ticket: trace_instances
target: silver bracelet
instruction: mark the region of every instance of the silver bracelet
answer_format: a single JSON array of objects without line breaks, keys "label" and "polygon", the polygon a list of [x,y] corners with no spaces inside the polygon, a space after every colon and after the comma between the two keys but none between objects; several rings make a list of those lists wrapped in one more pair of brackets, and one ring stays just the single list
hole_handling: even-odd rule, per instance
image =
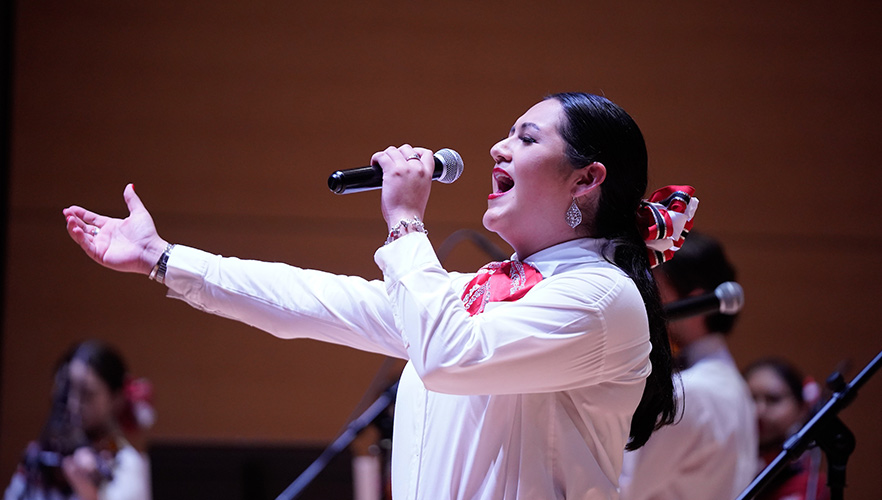
[{"label": "silver bracelet", "polygon": [[167,262],[170,256],[170,252],[175,245],[176,244],[168,244],[165,250],[162,254],[157,262],[153,267],[149,275],[149,279],[153,280],[163,285],[167,269]]},{"label": "silver bracelet", "polygon": [[402,219],[394,226],[392,228],[384,244],[388,244],[397,239],[402,235],[402,231],[409,229],[426,234],[429,232],[425,228],[424,223],[416,215],[411,219]]}]

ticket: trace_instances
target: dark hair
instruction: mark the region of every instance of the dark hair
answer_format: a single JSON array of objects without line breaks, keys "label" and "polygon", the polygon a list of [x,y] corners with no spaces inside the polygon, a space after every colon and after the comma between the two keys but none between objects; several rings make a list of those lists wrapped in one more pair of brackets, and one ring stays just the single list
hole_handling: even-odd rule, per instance
[{"label": "dark hair", "polygon": [[788,361],[778,357],[766,357],[755,361],[749,365],[744,371],[742,376],[746,379],[755,371],[759,369],[766,368],[771,369],[778,377],[782,379],[797,402],[801,405],[805,403],[803,391],[803,386],[805,382],[805,377],[801,371]]},{"label": "dark hair", "polygon": [[123,389],[128,371],[125,362],[119,352],[112,346],[99,340],[92,339],[84,341],[73,346],[62,359],[62,363],[69,363],[75,360],[81,361],[94,370],[108,386],[112,393],[117,393]]},{"label": "dark hair", "polygon": [[99,340],[87,340],[74,345],[61,357],[55,367],[52,401],[49,416],[41,434],[40,441],[41,448],[46,451],[58,452],[63,455],[69,455],[77,448],[88,443],[87,435],[78,422],[73,421],[68,406],[70,391],[70,366],[73,361],[79,360],[95,371],[113,394],[117,394],[123,390],[127,373],[127,368],[122,357],[115,348]]},{"label": "dark hair", "polygon": [[48,460],[44,457],[60,457],[72,455],[77,448],[88,445],[89,441],[82,429],[71,417],[68,406],[68,401],[70,386],[69,367],[67,363],[63,362],[55,368],[50,412],[37,441],[28,446],[22,457],[22,465],[26,478],[26,488],[55,488],[68,495],[72,490],[61,470],[60,460]]},{"label": "dark hair", "polygon": [[109,388],[112,393],[118,393],[123,390],[127,369],[124,361],[120,354],[111,346],[98,340],[87,340],[73,346],[66,352],[55,366],[52,398],[49,415],[44,425],[37,442],[26,450],[21,462],[27,478],[27,488],[39,485],[48,488],[56,488],[63,493],[71,493],[70,486],[60,470],[60,460],[51,457],[62,457],[71,455],[78,448],[89,445],[89,439],[86,432],[71,414],[68,405],[71,384],[69,370],[71,363],[75,360],[80,360],[93,369]]},{"label": "dark hair", "polygon": [[621,108],[604,97],[582,93],[559,93],[547,97],[561,102],[565,118],[560,132],[567,144],[565,153],[574,168],[582,168],[594,162],[602,163],[606,168],[606,176],[601,186],[598,207],[593,219],[585,222],[592,225],[593,236],[611,240],[609,248],[614,248],[612,262],[624,271],[635,283],[644,301],[648,318],[651,344],[650,359],[652,370],[646,381],[643,395],[632,418],[629,441],[626,449],[633,450],[643,445],[654,430],[673,422],[676,414],[676,402],[673,385],[673,361],[658,289],[651,272],[646,247],[637,225],[636,213],[647,187],[647,154],[643,136],[633,119]]},{"label": "dark hair", "polygon": [[[676,292],[682,298],[697,290],[711,293],[719,285],[728,281],[736,281],[736,271],[727,258],[721,245],[716,239],[693,230],[685,240],[681,248],[677,252],[675,257],[658,267],[669,279]],[[733,329],[738,314],[713,313],[705,316],[705,323],[709,331],[727,334]]]}]

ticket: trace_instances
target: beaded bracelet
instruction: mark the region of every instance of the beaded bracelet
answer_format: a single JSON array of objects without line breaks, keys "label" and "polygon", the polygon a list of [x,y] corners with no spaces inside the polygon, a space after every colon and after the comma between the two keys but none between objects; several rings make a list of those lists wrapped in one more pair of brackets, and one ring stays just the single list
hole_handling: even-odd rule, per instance
[{"label": "beaded bracelet", "polygon": [[403,231],[410,230],[423,233],[428,234],[422,221],[416,215],[411,219],[402,219],[394,226],[392,228],[386,240],[385,244],[388,244],[397,239],[403,234]]}]

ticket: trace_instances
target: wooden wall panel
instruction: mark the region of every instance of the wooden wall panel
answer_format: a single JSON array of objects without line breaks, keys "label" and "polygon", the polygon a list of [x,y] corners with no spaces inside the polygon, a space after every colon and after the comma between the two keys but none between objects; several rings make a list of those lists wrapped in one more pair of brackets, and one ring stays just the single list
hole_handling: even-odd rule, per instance
[{"label": "wooden wall panel", "polygon": [[[156,383],[159,419],[150,439],[222,442],[324,443],[335,435],[381,363],[381,357],[308,341],[280,341],[251,328],[205,315],[163,297],[163,290],[146,279],[99,270],[66,239],[60,209],[74,202],[106,213],[125,214],[121,191],[133,181],[166,238],[229,255],[269,259],[376,279],[372,253],[384,238],[377,193],[337,197],[325,188],[330,171],[366,164],[374,151],[403,142],[458,149],[467,167],[457,184],[435,187],[426,219],[436,245],[458,228],[478,229],[489,186],[489,148],[524,110],[546,93],[570,89],[603,93],[630,111],[648,138],[653,185],[692,182],[703,200],[696,227],[723,239],[739,269],[748,304],[731,344],[740,364],[769,353],[784,353],[820,379],[844,360],[850,361],[849,379],[882,348],[878,326],[880,224],[874,206],[882,175],[879,167],[880,4],[862,1],[800,4],[753,2],[714,6],[694,1],[672,6],[647,1],[598,6],[585,2],[267,2],[34,2],[17,5],[14,120],[0,410],[0,478],[9,476],[22,446],[37,433],[46,413],[50,366],[71,341],[90,335],[112,340],[126,353],[136,374],[148,376]],[[882,497],[881,382],[874,379],[844,416],[859,438],[850,469],[850,497]],[[487,260],[481,252],[464,243],[451,257],[450,265],[467,271]]]}]

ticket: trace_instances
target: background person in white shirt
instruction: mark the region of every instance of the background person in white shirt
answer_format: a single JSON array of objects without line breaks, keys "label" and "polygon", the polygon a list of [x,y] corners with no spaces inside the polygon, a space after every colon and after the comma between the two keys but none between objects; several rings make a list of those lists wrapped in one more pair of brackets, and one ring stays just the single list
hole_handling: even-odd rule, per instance
[{"label": "background person in white shirt", "polygon": [[[123,193],[131,215],[123,220],[101,216],[75,206],[65,209],[68,233],[93,260],[112,269],[149,275],[195,307],[251,324],[282,338],[310,337],[409,360],[402,375],[396,404],[392,464],[393,496],[397,499],[616,499],[623,449],[642,445],[657,426],[671,421],[675,412],[670,355],[661,308],[636,214],[647,186],[647,155],[642,135],[630,116],[606,98],[588,94],[557,94],[537,103],[515,122],[505,138],[491,148],[493,188],[483,220],[486,228],[499,234],[515,251],[510,273],[521,284],[508,286],[520,299],[494,299],[470,280],[494,275],[449,273],[442,268],[426,236],[422,220],[430,191],[433,166],[432,151],[404,144],[374,154],[370,162],[383,168],[381,208],[390,232],[387,243],[374,254],[385,280],[371,281],[271,263],[224,258],[181,245],[171,246],[157,234],[152,219],[130,185]],[[522,284],[530,281],[534,267],[542,275],[532,289]]]},{"label": "background person in white shirt", "polygon": [[[757,432],[753,401],[746,385],[726,346],[725,336],[732,330],[736,316],[717,313],[680,319],[669,324],[670,337],[681,365],[682,395],[678,398],[684,405],[679,420],[654,434],[642,449],[626,454],[621,495],[622,500],[715,500],[736,498],[757,474]],[[726,257],[722,246],[714,238],[692,231],[675,258],[657,267],[655,273],[664,303],[711,292],[721,283],[735,280],[735,270]]]}]

